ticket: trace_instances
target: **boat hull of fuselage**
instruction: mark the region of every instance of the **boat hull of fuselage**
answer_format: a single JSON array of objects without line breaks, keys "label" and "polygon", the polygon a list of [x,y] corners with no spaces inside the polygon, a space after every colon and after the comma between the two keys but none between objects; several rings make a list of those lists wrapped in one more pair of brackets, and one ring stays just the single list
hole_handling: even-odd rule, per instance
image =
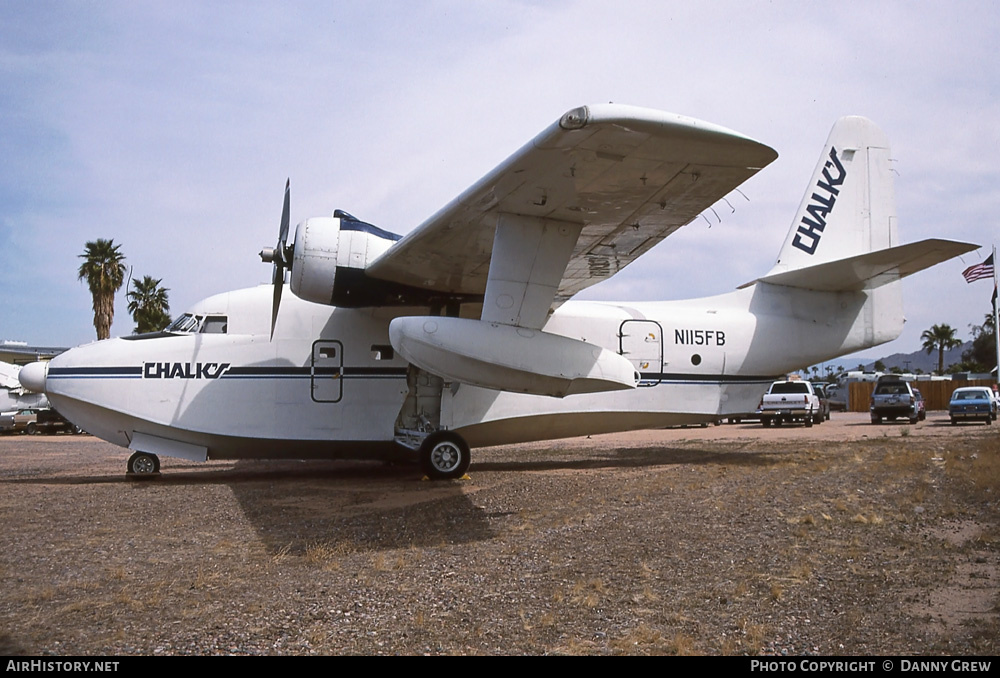
[{"label": "boat hull of fuselage", "polygon": [[189,431],[162,425],[72,399],[56,396],[59,412],[66,411],[68,420],[90,422],[90,428],[87,432],[115,445],[128,448],[136,431],[206,449],[206,458],[196,460],[284,459],[370,459],[394,461],[415,461],[414,452],[391,441],[351,440],[301,440],[262,438]]}]

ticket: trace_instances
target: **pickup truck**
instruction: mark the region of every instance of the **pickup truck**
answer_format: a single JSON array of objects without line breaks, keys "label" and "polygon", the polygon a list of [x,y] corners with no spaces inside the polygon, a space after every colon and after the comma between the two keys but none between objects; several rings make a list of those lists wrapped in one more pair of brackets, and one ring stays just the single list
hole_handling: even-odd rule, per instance
[{"label": "pickup truck", "polygon": [[820,401],[811,383],[801,380],[784,380],[774,382],[762,399],[759,410],[762,424],[766,427],[773,425],[779,426],[785,422],[802,421],[807,427],[822,423],[825,417],[820,405]]},{"label": "pickup truck", "polygon": [[881,424],[884,417],[892,422],[901,417],[907,418],[910,424],[917,424],[919,417],[918,400],[909,382],[905,381],[894,375],[887,375],[879,378],[872,394],[870,408],[871,424]]}]

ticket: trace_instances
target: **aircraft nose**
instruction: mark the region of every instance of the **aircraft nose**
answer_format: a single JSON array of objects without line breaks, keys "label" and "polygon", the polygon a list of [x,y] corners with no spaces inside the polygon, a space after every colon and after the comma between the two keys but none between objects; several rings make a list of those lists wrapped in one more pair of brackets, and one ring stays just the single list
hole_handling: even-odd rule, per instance
[{"label": "aircraft nose", "polygon": [[20,384],[27,390],[38,393],[44,393],[48,368],[48,362],[33,362],[21,368],[18,376]]}]

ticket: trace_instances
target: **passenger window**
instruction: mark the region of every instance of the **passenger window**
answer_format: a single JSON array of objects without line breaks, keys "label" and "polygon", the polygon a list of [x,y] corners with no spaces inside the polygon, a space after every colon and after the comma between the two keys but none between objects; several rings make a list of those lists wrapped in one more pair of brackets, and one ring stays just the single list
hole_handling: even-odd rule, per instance
[{"label": "passenger window", "polygon": [[330,346],[319,346],[319,358],[329,359],[336,358],[337,352],[336,347]]}]

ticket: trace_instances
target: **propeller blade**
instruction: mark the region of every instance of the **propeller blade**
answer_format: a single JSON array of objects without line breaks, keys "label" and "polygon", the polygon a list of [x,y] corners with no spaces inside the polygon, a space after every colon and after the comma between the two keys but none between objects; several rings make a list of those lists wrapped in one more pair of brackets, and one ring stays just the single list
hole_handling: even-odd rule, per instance
[{"label": "propeller blade", "polygon": [[273,341],[273,336],[284,283],[284,268],[282,264],[276,261],[274,264],[273,281],[272,313],[271,324],[271,333],[270,337]]},{"label": "propeller blade", "polygon": [[[279,240],[270,260],[274,263],[272,282],[274,287],[272,304],[271,335],[272,341],[284,283],[284,271],[290,264],[287,248],[287,240],[289,228],[290,200],[290,179],[286,179],[286,183],[279,232]],[[260,256],[266,260],[263,251]]]},{"label": "propeller blade", "polygon": [[288,263],[285,259],[285,249],[287,245],[287,239],[289,228],[290,196],[290,179],[286,179],[286,184],[279,231],[279,255],[284,263]]}]

